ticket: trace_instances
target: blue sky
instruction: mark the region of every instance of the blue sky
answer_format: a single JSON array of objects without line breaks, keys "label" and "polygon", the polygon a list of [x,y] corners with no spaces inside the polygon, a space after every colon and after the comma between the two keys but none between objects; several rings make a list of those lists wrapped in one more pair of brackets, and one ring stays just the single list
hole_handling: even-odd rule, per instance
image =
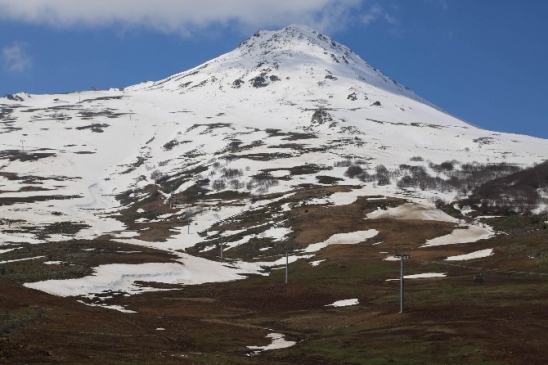
[{"label": "blue sky", "polygon": [[548,0],[355,0],[200,0],[93,0],[0,0],[0,95],[22,91],[33,93],[54,93],[125,86],[149,80],[157,80],[188,69],[231,50],[258,30],[280,28],[290,24],[306,24],[328,35],[348,47],[388,76],[413,89],[416,93],[450,113],[474,125],[496,131],[523,133],[548,139],[548,105],[546,88],[548,83]]}]

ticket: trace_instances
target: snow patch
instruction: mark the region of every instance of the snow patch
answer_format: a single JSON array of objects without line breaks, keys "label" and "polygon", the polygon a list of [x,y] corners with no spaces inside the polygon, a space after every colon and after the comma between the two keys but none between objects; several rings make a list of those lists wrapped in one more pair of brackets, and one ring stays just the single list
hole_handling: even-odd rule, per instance
[{"label": "snow patch", "polygon": [[124,313],[131,314],[137,313],[136,311],[130,310],[125,308],[125,307],[118,305],[111,305],[99,303],[88,303],[84,301],[80,300],[76,301],[78,302],[85,305],[93,307],[97,307],[114,310]]},{"label": "snow patch", "polygon": [[473,252],[465,254],[447,257],[445,261],[462,261],[475,259],[488,257],[492,255],[493,255],[493,250],[491,247],[490,249],[486,249]]},{"label": "snow patch", "polygon": [[311,266],[312,266],[316,267],[317,266],[322,262],[327,261],[324,259],[320,260],[318,260],[309,262]]},{"label": "snow patch", "polygon": [[43,264],[48,265],[61,265],[65,262],[61,261],[45,261],[47,262],[43,262]]},{"label": "snow patch", "polygon": [[23,248],[21,247],[15,247],[17,248],[1,249],[0,250],[0,254],[2,254],[13,251],[19,249]]},{"label": "snow patch", "polygon": [[[416,279],[435,278],[441,278],[446,277],[446,273],[424,273],[420,274],[405,275],[403,279]],[[399,277],[398,279],[386,279],[386,281],[400,281]]]},{"label": "snow patch", "polygon": [[325,306],[339,307],[352,306],[360,304],[358,299],[347,299],[345,300],[340,300]]},{"label": "snow patch", "polygon": [[347,233],[334,234],[325,241],[309,245],[304,251],[307,252],[316,252],[330,245],[339,244],[346,244],[346,245],[359,243],[376,236],[379,232],[375,229],[371,229],[366,231],[359,231]]},{"label": "snow patch", "polygon": [[459,220],[439,210],[428,208],[419,204],[413,203],[406,203],[397,207],[384,210],[379,208],[377,211],[370,213],[366,215],[367,219],[390,219],[413,220],[430,220],[457,223]]},{"label": "snow patch", "polygon": [[35,260],[45,258],[45,256],[38,256],[36,257],[24,258],[20,259],[8,260],[0,261],[0,264],[4,264],[16,262],[20,262],[24,261]]},{"label": "snow patch", "polygon": [[271,339],[272,343],[268,345],[264,346],[247,346],[248,350],[253,350],[253,354],[258,354],[262,351],[274,350],[278,349],[282,349],[294,346],[297,343],[294,341],[289,341],[285,340],[284,335],[277,333],[269,333],[266,337]]},{"label": "snow patch", "polygon": [[473,225],[471,226],[467,226],[467,228],[457,228],[451,233],[447,235],[428,240],[420,247],[427,247],[438,246],[462,243],[471,243],[476,242],[483,239],[487,239],[493,236],[494,232],[489,226],[483,225]]}]

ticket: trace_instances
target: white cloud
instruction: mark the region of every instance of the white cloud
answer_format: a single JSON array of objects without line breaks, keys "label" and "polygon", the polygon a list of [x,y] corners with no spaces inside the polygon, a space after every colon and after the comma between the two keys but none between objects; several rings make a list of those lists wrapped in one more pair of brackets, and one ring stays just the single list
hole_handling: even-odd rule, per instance
[{"label": "white cloud", "polygon": [[375,4],[367,12],[362,15],[362,22],[367,25],[368,25],[379,19],[382,15],[383,11],[381,7],[379,5]]},{"label": "white cloud", "polygon": [[4,47],[2,50],[2,55],[4,63],[4,68],[11,72],[17,73],[25,71],[32,66],[32,60],[25,50],[25,46],[20,43],[15,43],[10,46]]},{"label": "white cloud", "polygon": [[385,21],[391,25],[395,26],[400,24],[396,17],[386,11],[378,4],[375,4],[370,7],[370,9],[361,15],[361,20],[365,25],[369,25],[374,22],[380,19]]},{"label": "white cloud", "polygon": [[399,22],[396,17],[388,13],[384,13],[383,18],[391,25],[399,25]]},{"label": "white cloud", "polygon": [[11,0],[0,0],[0,18],[22,21],[35,24],[45,24],[58,27],[86,26],[91,27],[115,25],[122,25],[128,27],[143,26],[162,32],[189,35],[194,31],[212,25],[235,24],[246,31],[253,28],[279,26],[294,23],[307,24],[320,30],[339,29],[350,13],[357,8],[365,0],[203,0],[199,1],[191,0],[38,0],[15,1]]}]

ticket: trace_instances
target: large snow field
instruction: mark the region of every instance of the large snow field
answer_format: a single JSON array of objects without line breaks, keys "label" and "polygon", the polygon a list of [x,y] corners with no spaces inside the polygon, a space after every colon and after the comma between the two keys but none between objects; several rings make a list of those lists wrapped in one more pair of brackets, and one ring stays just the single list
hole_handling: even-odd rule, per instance
[{"label": "large snow field", "polygon": [[[6,190],[15,192],[4,195],[17,197],[47,195],[82,196],[68,200],[39,202],[33,203],[33,209],[22,214],[28,222],[34,225],[77,218],[92,226],[79,234],[78,238],[92,238],[104,233],[124,230],[124,226],[106,216],[100,217],[95,213],[113,211],[119,204],[112,195],[144,183],[140,176],[148,178],[155,169],[170,174],[185,165],[211,160],[229,141],[223,133],[229,133],[246,144],[259,140],[265,144],[239,154],[269,152],[292,152],[288,149],[269,148],[286,142],[283,137],[269,137],[263,130],[271,126],[268,116],[270,108],[259,108],[250,115],[247,107],[244,113],[229,95],[220,94],[221,99],[213,105],[194,92],[185,94],[185,100],[180,95],[160,90],[112,91],[81,94],[80,99],[114,98],[109,100],[97,100],[78,105],[78,109],[62,111],[73,119],[60,122],[67,128],[59,128],[55,137],[42,131],[45,122],[25,122],[25,137],[15,130],[9,134],[15,140],[24,139],[28,149],[48,148],[55,152],[55,156],[32,162],[12,161],[5,166],[4,170],[47,177],[66,176],[66,181],[46,180],[42,187],[52,191],[38,192],[18,192],[20,182],[1,179]],[[426,156],[427,149],[401,145],[400,140],[388,149],[379,149],[382,135],[389,132],[386,128],[398,128],[397,124],[371,122],[356,126],[367,129],[366,136],[358,135],[370,141],[370,150],[349,145],[345,147],[350,154],[363,155],[389,167],[401,163],[401,155],[421,155],[427,160],[441,162],[439,151]],[[269,168],[285,172],[292,167],[313,163],[330,167],[340,159],[337,150],[322,153],[314,152],[268,161]],[[330,201],[334,204],[348,204],[361,195],[397,195],[393,186],[375,187],[369,184],[358,191],[332,194]],[[59,98],[55,95],[32,96],[25,99],[25,105],[44,108],[75,103],[79,95],[67,94]],[[283,130],[300,131],[298,123],[309,123],[309,116],[296,124],[292,122],[297,114],[300,121],[303,112],[290,105],[278,105],[281,115],[277,126]],[[244,170],[244,181],[264,167],[264,162],[245,159],[237,159],[223,166]],[[295,183],[316,183],[315,175],[297,175],[290,181],[279,180],[279,185],[270,187],[270,192],[289,192]],[[337,133],[314,132],[318,138],[298,140],[299,144],[316,148],[327,144]],[[89,109],[99,111],[107,109],[123,114],[116,118],[100,116],[90,120],[79,119],[78,112]],[[374,108],[370,110],[341,111],[343,120],[374,119],[371,115],[360,117],[360,113],[381,113]],[[412,127],[415,133],[405,133],[406,141],[410,135],[425,135],[417,139],[431,140],[431,127]],[[80,131],[74,128],[93,124],[108,124],[103,133],[93,133],[86,129]],[[17,216],[20,207],[2,206],[0,212],[7,216]],[[197,159],[185,161],[184,153],[197,149],[202,155]],[[326,175],[344,178],[344,168],[332,168]],[[218,130],[205,127],[213,121],[230,125]],[[164,145],[172,140],[183,143],[170,150],[165,150]],[[126,173],[139,158],[144,158],[144,164]],[[190,180],[175,191],[179,193],[193,184]],[[124,148],[120,148],[118,141],[120,135],[124,135]],[[16,109],[17,121],[27,115]],[[464,162],[472,160],[465,153],[459,152]],[[474,160],[487,150],[482,150],[473,154]],[[270,99],[259,99],[257,103],[272,103]],[[90,151],[94,154],[78,154],[77,151]],[[188,110],[190,113],[173,113],[177,110]],[[458,152],[447,149],[448,156]],[[212,115],[210,120],[199,116]],[[494,157],[490,151],[486,158]],[[192,129],[195,124],[204,125]],[[63,215],[51,215],[58,211]],[[440,131],[449,131],[450,126]],[[61,99],[65,104],[54,100]],[[468,127],[467,132],[475,131]]]},{"label": "large snow field", "polygon": [[87,296],[105,293],[112,291],[135,294],[147,291],[156,291],[160,289],[138,285],[135,282],[145,282],[190,285],[194,285],[212,282],[218,282],[238,280],[245,278],[241,274],[250,272],[227,267],[220,263],[180,253],[180,258],[177,262],[167,263],[150,263],[130,265],[126,264],[118,264],[102,265],[95,268],[94,274],[83,278],[62,280],[50,280],[23,284],[27,287],[43,291],[50,294],[60,296]]}]

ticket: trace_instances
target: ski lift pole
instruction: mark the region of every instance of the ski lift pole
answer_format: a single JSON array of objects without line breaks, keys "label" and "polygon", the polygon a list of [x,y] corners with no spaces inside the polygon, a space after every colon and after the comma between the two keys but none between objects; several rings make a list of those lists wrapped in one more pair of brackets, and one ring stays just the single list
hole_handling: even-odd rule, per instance
[{"label": "ski lift pole", "polygon": [[289,250],[287,247],[286,252],[286,262],[285,279],[285,284],[288,284],[288,273],[289,263],[288,256]]},{"label": "ski lift pole", "polygon": [[296,236],[293,236],[291,241],[293,245],[286,246],[286,261],[285,280],[285,284],[288,284],[289,263],[289,252],[292,251],[293,251],[293,246],[295,242]]},{"label": "ski lift pole", "polygon": [[404,260],[409,259],[412,257],[410,255],[396,254],[395,257],[400,259],[400,313],[404,313],[404,288],[405,284],[404,277]]},{"label": "ski lift pole", "polygon": [[288,284],[289,282],[289,253],[293,251],[293,247],[291,246],[287,247],[286,246],[286,250],[285,254],[286,258],[285,277],[285,284]]},{"label": "ski lift pole", "polygon": [[220,244],[220,261],[223,262],[223,239],[221,238],[220,242],[219,246]]}]

